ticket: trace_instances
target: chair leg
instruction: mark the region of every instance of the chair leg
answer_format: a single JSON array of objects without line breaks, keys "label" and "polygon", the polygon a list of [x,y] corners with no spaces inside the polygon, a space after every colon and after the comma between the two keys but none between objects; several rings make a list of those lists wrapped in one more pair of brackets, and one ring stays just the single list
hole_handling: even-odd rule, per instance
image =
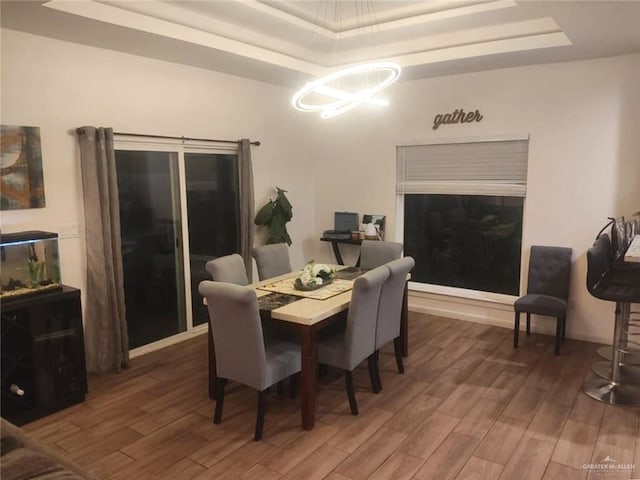
[{"label": "chair leg", "polygon": [[215,382],[215,397],[216,401],[213,422],[215,424],[221,423],[221,420],[223,408],[226,380],[222,378],[216,377]]},{"label": "chair leg", "polygon": [[353,384],[352,371],[345,370],[345,381],[346,387],[350,408],[352,415],[358,415],[358,411]]},{"label": "chair leg", "polygon": [[531,331],[530,328],[530,317],[531,317],[530,313],[527,312],[526,315],[526,335],[529,336],[530,336]]},{"label": "chair leg", "polygon": [[566,328],[566,316],[563,316],[562,319],[562,340],[564,343],[565,338]]},{"label": "chair leg", "polygon": [[375,372],[378,389],[381,391],[382,389],[381,379],[379,367],[379,350],[374,351],[375,359]]},{"label": "chair leg", "polygon": [[399,336],[394,339],[394,350],[398,372],[402,374],[404,374],[404,367],[402,357],[402,348],[401,337]]},{"label": "chair leg", "polygon": [[298,383],[298,374],[295,374],[290,376],[289,380],[290,392],[290,397],[291,399],[295,399],[297,395]]},{"label": "chair leg", "polygon": [[266,390],[258,391],[258,401],[256,422],[254,438],[255,442],[261,440],[263,432],[264,421],[266,408]]},{"label": "chair leg", "polygon": [[517,349],[518,347],[519,328],[520,326],[520,313],[516,311],[515,314],[514,336],[513,339],[513,347]]},{"label": "chair leg", "polygon": [[373,393],[379,393],[380,389],[377,378],[377,364],[376,355],[374,351],[367,359],[368,363],[368,371],[371,385]]},{"label": "chair leg", "polygon": [[563,322],[562,317],[557,317],[556,322],[556,328],[555,349],[555,355],[559,355],[560,351],[560,346],[562,338],[562,326]]},{"label": "chair leg", "polygon": [[284,380],[283,382],[282,380],[278,382],[276,386],[278,395],[280,396],[284,395],[285,390],[284,385]]}]

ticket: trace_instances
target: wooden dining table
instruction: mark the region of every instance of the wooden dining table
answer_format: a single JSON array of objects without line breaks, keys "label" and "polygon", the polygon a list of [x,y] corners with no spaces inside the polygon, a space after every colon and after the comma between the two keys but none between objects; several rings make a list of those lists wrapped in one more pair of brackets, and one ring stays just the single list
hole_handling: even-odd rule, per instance
[{"label": "wooden dining table", "polygon": [[[286,298],[281,307],[277,302],[282,295],[262,288],[289,278],[293,282],[299,272],[292,272],[273,278],[251,284],[256,292],[263,320],[280,323],[296,330],[298,335],[301,349],[300,393],[301,401],[302,428],[310,431],[314,426],[315,421],[317,378],[317,333],[335,321],[338,315],[348,309],[350,303],[352,290],[349,289],[325,299],[306,298],[302,297]],[[209,397],[215,399],[215,348],[209,323]],[[406,284],[401,316],[402,355],[406,357],[408,353],[408,337],[407,288]],[[336,278],[355,278],[365,271],[355,267],[347,267],[340,265],[331,265],[336,271]]]}]

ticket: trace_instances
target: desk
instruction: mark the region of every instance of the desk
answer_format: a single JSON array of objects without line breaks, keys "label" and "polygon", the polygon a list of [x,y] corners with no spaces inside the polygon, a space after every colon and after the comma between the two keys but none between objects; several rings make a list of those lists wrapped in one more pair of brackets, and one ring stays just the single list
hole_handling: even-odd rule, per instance
[{"label": "desk", "polygon": [[[316,337],[317,333],[332,322],[337,314],[348,309],[351,298],[351,290],[324,300],[318,300],[307,298],[302,298],[292,303],[271,310],[271,319],[293,327],[297,330],[300,339],[301,351],[301,365],[300,386],[302,425],[304,429],[310,430],[314,427],[316,406],[317,360],[317,352]],[[213,392],[215,377],[215,356],[213,342],[209,326],[209,387],[210,397],[214,398]],[[295,277],[299,272],[293,272],[270,279],[252,284],[259,299],[271,293],[258,287],[283,279]],[[402,313],[401,336],[403,348],[407,345],[407,305],[405,296]],[[343,270],[345,266],[333,266],[337,270]]]},{"label": "desk", "polygon": [[[338,239],[322,238],[319,240],[327,242],[331,242],[333,251],[336,259],[339,265],[344,265],[344,261],[339,248],[339,244],[343,244],[362,245],[362,239],[351,239],[353,238],[345,239]],[[360,263],[360,257],[359,255],[355,266],[358,267]]]}]

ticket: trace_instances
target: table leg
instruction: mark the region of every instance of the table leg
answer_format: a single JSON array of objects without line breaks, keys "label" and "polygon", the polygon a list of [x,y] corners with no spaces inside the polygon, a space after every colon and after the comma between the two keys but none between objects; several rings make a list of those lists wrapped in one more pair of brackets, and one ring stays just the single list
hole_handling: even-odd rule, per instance
[{"label": "table leg", "polygon": [[344,262],[337,242],[333,241],[331,243],[332,247],[336,260],[339,265],[344,265]]},{"label": "table leg", "polygon": [[317,375],[316,368],[317,362],[316,339],[315,330],[309,326],[301,326],[300,330],[301,350],[301,379],[300,384],[302,425],[305,430],[310,430],[314,428],[315,414],[316,390],[316,381]]},{"label": "table leg", "polygon": [[404,292],[402,304],[401,319],[400,331],[402,351],[402,356],[407,358],[408,354],[408,282],[405,282]]}]

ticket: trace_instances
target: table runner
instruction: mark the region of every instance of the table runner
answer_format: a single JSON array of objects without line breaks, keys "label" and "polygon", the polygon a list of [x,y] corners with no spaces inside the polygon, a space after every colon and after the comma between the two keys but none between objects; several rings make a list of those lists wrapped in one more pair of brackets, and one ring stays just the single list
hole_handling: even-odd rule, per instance
[{"label": "table runner", "polygon": [[[263,295],[258,298],[259,304],[260,311],[270,311],[297,301],[301,298],[300,291],[295,290],[294,294],[272,292],[266,295]],[[348,267],[336,271],[335,278],[342,280],[349,280],[351,281],[367,271],[368,270],[357,267]],[[288,281],[292,282],[294,280],[290,279]],[[267,288],[262,290],[269,291]]]},{"label": "table runner", "polygon": [[273,283],[268,284],[258,287],[259,289],[277,293],[320,300],[324,300],[352,289],[353,281],[349,280],[335,278],[330,284],[321,287],[315,290],[309,291],[305,291],[297,290],[294,286],[294,279],[289,278]]},{"label": "table runner", "polygon": [[261,296],[258,299],[259,308],[261,312],[270,312],[273,310],[289,304],[299,300],[301,298],[293,295],[282,294],[280,293],[269,293],[269,294]]}]

